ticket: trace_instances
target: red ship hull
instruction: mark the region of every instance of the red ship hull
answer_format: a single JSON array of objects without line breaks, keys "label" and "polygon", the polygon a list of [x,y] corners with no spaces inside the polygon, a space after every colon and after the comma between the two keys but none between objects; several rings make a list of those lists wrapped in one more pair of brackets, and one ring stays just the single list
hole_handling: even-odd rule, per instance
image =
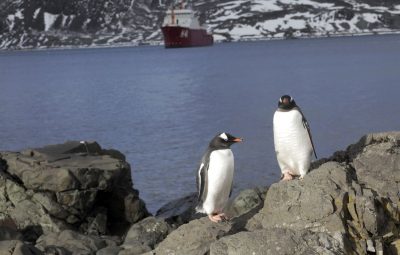
[{"label": "red ship hull", "polygon": [[213,36],[207,33],[206,29],[192,29],[183,27],[175,26],[163,26],[162,30],[164,37],[165,47],[168,48],[192,47],[205,46],[209,46],[213,44]]}]

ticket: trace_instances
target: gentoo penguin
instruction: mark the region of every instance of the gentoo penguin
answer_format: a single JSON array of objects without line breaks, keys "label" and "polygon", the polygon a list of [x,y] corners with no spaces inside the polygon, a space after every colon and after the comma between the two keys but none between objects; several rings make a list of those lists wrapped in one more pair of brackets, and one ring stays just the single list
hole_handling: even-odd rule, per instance
[{"label": "gentoo penguin", "polygon": [[233,143],[241,142],[242,138],[237,138],[227,133],[222,133],[215,136],[211,141],[205,153],[202,158],[198,172],[197,178],[198,196],[198,204],[195,211],[202,213],[206,213],[211,221],[216,222],[227,219],[223,211],[231,194],[234,170],[234,157],[230,147]]},{"label": "gentoo penguin", "polygon": [[294,176],[300,176],[301,180],[305,176],[310,166],[311,158],[314,151],[315,158],[317,158],[312,138],[309,125],[304,115],[292,97],[288,95],[284,95],[279,99],[278,108],[275,112],[273,119],[274,142],[277,160],[281,170],[283,180],[292,180]]}]

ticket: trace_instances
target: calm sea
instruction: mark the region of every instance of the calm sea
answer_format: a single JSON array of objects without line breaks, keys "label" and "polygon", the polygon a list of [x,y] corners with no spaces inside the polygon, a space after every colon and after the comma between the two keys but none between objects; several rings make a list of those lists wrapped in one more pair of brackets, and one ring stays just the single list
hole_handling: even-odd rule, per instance
[{"label": "calm sea", "polygon": [[400,36],[396,35],[232,43],[219,44],[203,48],[167,49],[160,47],[147,47],[12,52],[0,52],[0,150],[15,150],[63,142],[67,140],[96,140],[105,148],[115,148],[124,153],[131,164],[134,184],[153,213],[164,203],[196,190],[195,177],[199,161],[210,140],[216,133],[224,131],[244,138],[246,142],[233,146],[236,168],[234,186],[235,191],[258,185],[267,185],[277,181],[280,176],[273,145],[272,119],[279,97],[284,94],[291,94],[302,108],[311,126],[317,153],[322,158],[355,142],[365,133],[400,129]]}]

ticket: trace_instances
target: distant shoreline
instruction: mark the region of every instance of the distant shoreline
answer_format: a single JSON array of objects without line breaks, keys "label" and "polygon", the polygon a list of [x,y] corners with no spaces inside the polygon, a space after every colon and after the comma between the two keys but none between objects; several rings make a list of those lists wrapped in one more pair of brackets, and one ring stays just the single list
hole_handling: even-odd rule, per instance
[{"label": "distant shoreline", "polygon": [[[331,34],[311,35],[296,36],[290,37],[273,37],[251,38],[244,38],[237,40],[221,40],[215,41],[215,44],[225,43],[250,42],[280,40],[303,39],[313,39],[345,37],[367,36],[394,35],[400,35],[400,30],[391,30],[389,31],[377,31],[358,33],[335,33]],[[122,48],[127,48],[145,46],[162,46],[164,45],[163,41],[148,41],[150,42],[130,43],[126,43],[107,45],[71,45],[67,46],[45,47],[31,48],[9,49],[0,49],[0,53],[12,52],[37,51],[65,50],[90,49]]]}]

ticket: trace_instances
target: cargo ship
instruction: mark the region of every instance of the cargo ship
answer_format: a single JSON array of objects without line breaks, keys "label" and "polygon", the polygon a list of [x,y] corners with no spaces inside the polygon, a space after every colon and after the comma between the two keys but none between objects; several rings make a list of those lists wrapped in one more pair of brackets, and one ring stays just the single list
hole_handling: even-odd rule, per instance
[{"label": "cargo ship", "polygon": [[165,48],[195,47],[202,46],[209,46],[213,45],[213,38],[212,34],[207,31],[207,27],[200,25],[198,18],[195,15],[193,9],[185,8],[181,2],[180,8],[176,9],[173,7],[167,11],[162,27],[162,31],[164,39]]}]

